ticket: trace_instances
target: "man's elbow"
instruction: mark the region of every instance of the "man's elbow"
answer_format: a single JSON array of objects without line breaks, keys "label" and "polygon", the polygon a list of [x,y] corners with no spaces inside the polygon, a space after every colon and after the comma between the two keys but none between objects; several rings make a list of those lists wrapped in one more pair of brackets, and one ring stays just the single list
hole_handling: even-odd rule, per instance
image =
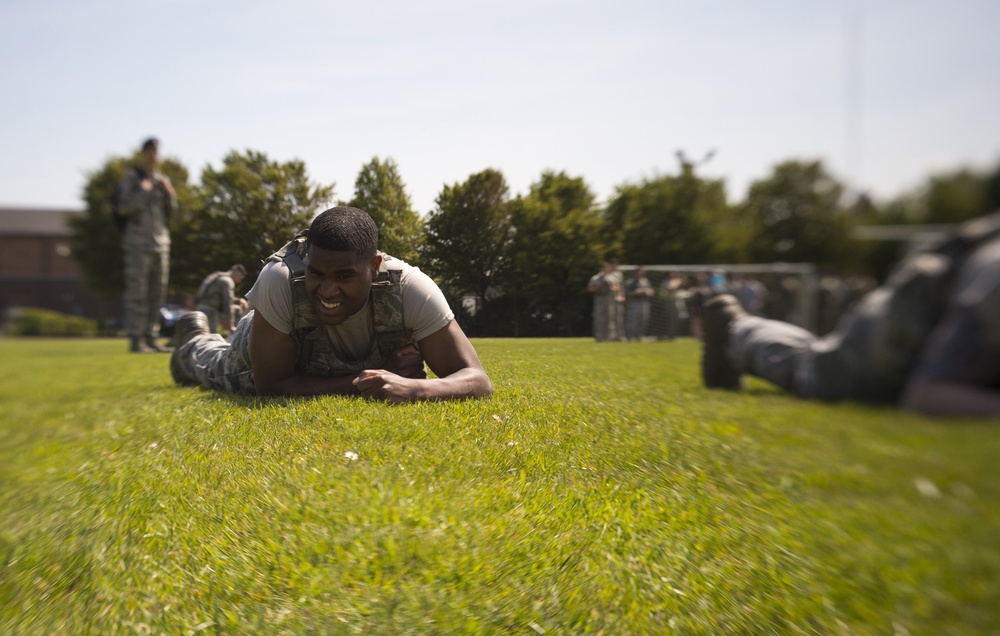
[{"label": "man's elbow", "polygon": [[479,391],[475,397],[480,398],[488,398],[492,396],[494,392],[494,388],[492,382],[486,374],[485,372],[482,372],[481,386]]},{"label": "man's elbow", "polygon": [[484,399],[489,398],[493,395],[494,389],[493,384],[483,369],[469,369],[464,372],[469,375],[464,375],[461,379],[462,384],[455,387],[453,396],[460,399]]},{"label": "man's elbow", "polygon": [[949,415],[961,410],[956,407],[956,395],[954,384],[933,379],[924,378],[912,379],[904,389],[899,402],[901,408],[905,410],[926,415],[936,416]]},{"label": "man's elbow", "polygon": [[[922,387],[920,383],[913,383],[905,389],[900,398],[899,404],[902,409],[916,413],[933,414],[934,401],[932,388],[928,387]],[[927,392],[930,388],[930,394]]]},{"label": "man's elbow", "polygon": [[254,390],[257,396],[267,396],[272,397],[286,395],[288,394],[285,383],[272,377],[268,377],[264,375],[255,372],[253,376]]}]

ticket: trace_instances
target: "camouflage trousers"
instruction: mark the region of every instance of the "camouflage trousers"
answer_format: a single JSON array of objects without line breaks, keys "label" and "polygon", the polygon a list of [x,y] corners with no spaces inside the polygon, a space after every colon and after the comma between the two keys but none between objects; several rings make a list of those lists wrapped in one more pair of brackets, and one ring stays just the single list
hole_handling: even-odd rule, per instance
[{"label": "camouflage trousers", "polygon": [[249,353],[249,337],[253,314],[252,310],[241,320],[233,334],[231,341],[227,342],[221,335],[213,333],[199,335],[192,338],[174,352],[171,367],[175,380],[181,383],[195,383],[209,389],[253,395],[255,391]]},{"label": "camouflage trousers", "polygon": [[730,327],[727,354],[736,369],[742,373],[748,373],[764,379],[786,390],[802,397],[816,397],[818,387],[812,367],[812,356],[809,349],[820,340],[809,331],[792,324],[751,315],[745,315],[734,320]]},{"label": "camouflage trousers", "polygon": [[834,331],[821,338],[795,325],[750,315],[737,317],[730,326],[727,354],[736,369],[765,379],[799,396],[831,400],[850,399],[869,402],[889,402],[897,400],[924,344],[947,300],[947,262],[938,254],[918,254],[903,262],[885,284],[862,297],[840,321]]},{"label": "camouflage trousers", "polygon": [[165,250],[148,249],[140,247],[129,247],[124,250],[125,268],[124,266],[125,282],[124,302],[125,308],[125,327],[127,335],[131,337],[156,337],[159,331],[159,310],[165,301],[169,271],[169,252]]},{"label": "camouflage trousers", "polygon": [[593,331],[595,340],[599,342],[623,340],[625,336],[624,329],[624,305],[612,295],[595,295],[593,310]]},{"label": "camouflage trousers", "polygon": [[209,325],[210,332],[214,334],[219,332],[219,312],[214,308],[199,304],[196,309],[205,314]]}]

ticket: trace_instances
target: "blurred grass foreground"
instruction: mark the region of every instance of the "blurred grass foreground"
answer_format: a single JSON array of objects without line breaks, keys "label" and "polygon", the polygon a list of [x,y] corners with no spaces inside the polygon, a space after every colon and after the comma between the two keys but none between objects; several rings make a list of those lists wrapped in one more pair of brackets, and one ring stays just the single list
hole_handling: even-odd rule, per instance
[{"label": "blurred grass foreground", "polygon": [[260,400],[172,386],[165,356],[130,356],[122,340],[9,339],[0,339],[0,634],[214,633],[645,634],[986,634],[1000,631],[1000,422],[926,419],[885,408],[800,401],[754,379],[738,394],[705,391],[700,385],[696,341],[597,344],[587,339],[474,341],[498,390],[490,401],[393,406],[350,399]]}]

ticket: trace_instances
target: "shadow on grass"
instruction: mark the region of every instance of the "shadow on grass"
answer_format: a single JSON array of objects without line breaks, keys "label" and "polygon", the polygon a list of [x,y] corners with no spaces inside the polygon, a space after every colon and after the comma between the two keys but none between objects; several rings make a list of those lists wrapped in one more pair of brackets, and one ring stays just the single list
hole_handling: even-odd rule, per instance
[{"label": "shadow on grass", "polygon": [[181,388],[194,388],[198,390],[201,397],[217,402],[226,402],[234,406],[252,409],[257,409],[278,406],[291,406],[318,399],[314,396],[304,397],[274,396],[266,396],[248,395],[217,390],[200,386],[196,387],[179,387],[175,385],[161,387],[165,390],[173,390]]},{"label": "shadow on grass", "polygon": [[[356,396],[321,395],[313,396],[264,396],[248,395],[215,390],[204,387],[190,387],[198,389],[200,395],[215,402],[225,402],[235,407],[251,409],[262,409],[276,407],[292,407],[332,398],[337,398],[362,403],[382,404],[396,408],[402,408],[421,404],[420,402],[400,403],[399,404],[369,400]],[[175,386],[161,387],[168,390],[180,388]]]}]

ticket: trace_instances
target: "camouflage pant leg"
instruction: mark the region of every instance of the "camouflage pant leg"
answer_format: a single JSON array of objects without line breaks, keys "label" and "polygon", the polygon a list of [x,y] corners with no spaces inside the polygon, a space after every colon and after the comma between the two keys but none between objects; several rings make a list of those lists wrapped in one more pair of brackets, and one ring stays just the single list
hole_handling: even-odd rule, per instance
[{"label": "camouflage pant leg", "polygon": [[764,379],[794,394],[804,397],[814,397],[817,392],[814,362],[812,348],[818,340],[815,335],[797,326],[781,321],[771,320],[747,314],[736,319],[731,323],[727,354],[736,369],[742,373],[747,373]]},{"label": "camouflage pant leg", "polygon": [[169,252],[141,248],[126,248],[124,253],[125,263],[125,291],[124,295],[126,332],[131,337],[154,337],[158,335],[159,321],[159,311],[165,300],[169,269]]},{"label": "camouflage pant leg", "polygon": [[627,340],[641,339],[646,333],[650,312],[650,302],[637,301],[625,303],[625,336]]},{"label": "camouflage pant leg", "polygon": [[199,304],[196,309],[205,314],[207,319],[210,332],[214,334],[219,332],[219,316],[217,310],[208,306]]},{"label": "camouflage pant leg", "polygon": [[595,340],[603,342],[609,339],[610,308],[609,303],[613,300],[605,295],[595,295],[593,300],[594,304],[593,309],[593,333]]},{"label": "camouflage pant leg", "polygon": [[615,341],[620,341],[625,339],[625,312],[624,303],[615,299],[611,301],[611,315],[609,329],[609,339]]},{"label": "camouflage pant leg", "polygon": [[183,375],[194,380],[203,387],[232,393],[255,394],[252,372],[249,359],[248,340],[252,320],[243,319],[233,334],[232,342],[227,342],[220,334],[208,334],[196,336],[186,343],[176,352],[177,364]]}]

